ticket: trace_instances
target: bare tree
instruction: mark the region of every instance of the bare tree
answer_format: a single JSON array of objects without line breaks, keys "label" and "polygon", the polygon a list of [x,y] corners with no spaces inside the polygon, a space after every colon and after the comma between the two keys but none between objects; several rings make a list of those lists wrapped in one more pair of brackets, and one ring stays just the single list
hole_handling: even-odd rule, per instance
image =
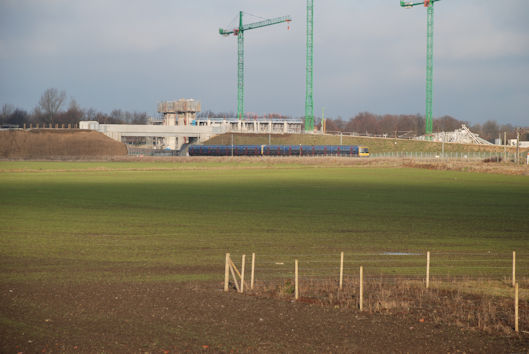
[{"label": "bare tree", "polygon": [[79,123],[79,121],[83,120],[84,112],[74,98],[71,98],[67,111],[58,115],[56,121],[63,124],[75,124]]},{"label": "bare tree", "polygon": [[14,111],[14,107],[12,105],[8,104],[4,104],[1,109],[0,116],[0,122],[3,123],[7,121],[9,117],[13,114]]},{"label": "bare tree", "polygon": [[48,123],[53,124],[54,122],[54,117],[60,109],[66,98],[66,94],[64,90],[60,92],[54,88],[49,88],[44,92],[39,101],[39,105],[42,109],[46,115]]},{"label": "bare tree", "polygon": [[485,122],[482,127],[482,137],[487,140],[491,141],[496,138],[498,137],[499,131],[499,127],[496,121],[488,120],[490,121]]}]

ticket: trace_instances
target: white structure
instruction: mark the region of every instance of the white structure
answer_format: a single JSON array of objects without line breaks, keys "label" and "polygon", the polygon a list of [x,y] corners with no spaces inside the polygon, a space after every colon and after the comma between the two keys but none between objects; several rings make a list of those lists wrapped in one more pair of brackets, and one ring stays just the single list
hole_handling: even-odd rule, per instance
[{"label": "white structure", "polygon": [[[433,133],[431,136],[433,141],[440,142],[449,142],[463,144],[494,145],[488,141],[484,139],[479,137],[479,135],[472,132],[465,126],[467,125],[462,125],[462,129],[458,129],[453,132],[449,132]],[[426,140],[426,136],[416,137],[417,140]]]},{"label": "white structure", "polygon": [[[518,146],[521,148],[528,148],[529,146],[529,141],[519,141],[519,145]],[[515,147],[517,146],[518,142],[518,140],[516,139],[509,139],[508,142],[510,146],[514,146]]]},{"label": "white structure", "polygon": [[201,111],[201,103],[193,99],[180,99],[176,101],[166,101],[158,104],[158,112],[163,115],[163,123],[151,119],[151,125],[100,124],[95,121],[81,121],[79,127],[83,129],[96,130],[120,142],[135,140],[141,138],[150,139],[151,148],[179,150],[186,144],[205,141],[216,135],[228,132],[245,133],[261,133],[276,134],[301,133],[302,121],[298,119],[250,119],[240,120],[236,118],[196,118],[197,113]]},{"label": "white structure", "polygon": [[236,118],[220,119],[214,118],[199,118],[186,125],[138,125],[116,124],[100,124],[96,121],[81,121],[79,125],[80,129],[84,129],[95,130],[102,133],[115,140],[122,142],[127,139],[133,137],[141,137],[152,138],[152,147],[162,149],[180,150],[185,143],[200,143],[209,139],[216,135],[227,133],[277,134],[301,134],[302,120],[296,120],[266,119],[248,120],[239,120]]},{"label": "white structure", "polygon": [[227,132],[231,132],[265,134],[300,134],[302,131],[302,120],[298,119],[266,119],[264,118],[248,119],[239,120],[238,118],[197,118],[195,123],[199,126],[207,126],[220,127]]},{"label": "white structure", "polygon": [[[124,137],[142,137],[163,138],[159,148],[169,148],[172,150],[179,150],[184,143],[205,141],[216,135],[225,132],[218,127],[210,126],[194,126],[190,125],[184,126],[145,125],[109,124],[100,124],[94,121],[81,121],[79,125],[80,129],[86,129],[95,130],[102,133],[115,140],[122,142]],[[171,141],[181,142],[179,146],[170,145]]]}]

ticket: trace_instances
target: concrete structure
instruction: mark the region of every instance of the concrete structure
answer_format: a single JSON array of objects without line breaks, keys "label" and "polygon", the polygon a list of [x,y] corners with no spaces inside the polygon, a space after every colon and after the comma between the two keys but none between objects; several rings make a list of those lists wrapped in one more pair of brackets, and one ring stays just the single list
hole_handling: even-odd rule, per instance
[{"label": "concrete structure", "polygon": [[[200,102],[193,99],[180,99],[177,101],[166,101],[158,104],[158,112],[163,115],[163,125],[172,127],[175,126],[190,126],[195,119],[197,112],[200,112],[201,108]],[[188,137],[182,136],[169,136],[165,138],[165,145],[172,150],[179,150],[184,144],[188,142]]]},{"label": "concrete structure", "polygon": [[198,118],[185,125],[137,125],[115,124],[100,124],[96,121],[81,121],[79,125],[80,129],[84,129],[95,130],[104,134],[113,139],[121,142],[130,143],[132,137],[142,137],[149,148],[162,149],[181,150],[184,144],[195,143],[200,143],[207,140],[216,135],[227,133],[274,134],[298,134],[302,133],[302,119],[263,119],[239,120],[236,118]]},{"label": "concrete structure", "polygon": [[[95,130],[102,133],[115,140],[122,142],[124,137],[141,137],[164,138],[154,140],[157,141],[155,148],[169,148],[172,150],[179,150],[184,143],[199,142],[207,140],[213,136],[224,132],[221,128],[212,126],[175,126],[153,125],[137,125],[115,124],[100,124],[94,121],[80,121],[80,129],[86,129]],[[172,146],[166,142],[171,140],[180,142],[180,146]]]},{"label": "concrete structure", "polygon": [[195,123],[199,126],[206,126],[221,127],[226,132],[249,133],[264,134],[268,133],[275,134],[300,134],[302,131],[302,119],[270,119],[266,118],[246,119],[240,120],[236,118],[197,118]]},{"label": "concrete structure", "polygon": [[241,133],[263,133],[276,134],[301,133],[302,119],[250,119],[240,120],[236,118],[196,118],[197,113],[201,110],[201,103],[193,99],[180,99],[176,101],[166,101],[158,104],[158,112],[162,114],[164,121],[150,119],[151,125],[100,124],[95,121],[80,121],[80,128],[98,131],[117,141],[136,144],[141,140],[143,145],[156,149],[182,150],[185,144],[198,143],[205,141],[216,135],[228,132]]},{"label": "concrete structure", "polygon": [[168,126],[172,126],[179,125],[177,126],[191,125],[191,122],[196,119],[196,114],[201,111],[201,106],[200,102],[193,99],[180,99],[177,101],[168,101],[162,102],[158,104],[158,112],[162,114],[164,121],[164,125]]}]

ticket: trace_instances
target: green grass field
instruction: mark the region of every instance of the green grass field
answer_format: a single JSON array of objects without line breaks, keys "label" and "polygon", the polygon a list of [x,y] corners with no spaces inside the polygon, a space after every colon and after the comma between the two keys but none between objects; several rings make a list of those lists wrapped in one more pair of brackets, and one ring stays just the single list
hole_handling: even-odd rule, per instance
[{"label": "green grass field", "polygon": [[[398,168],[321,167],[291,164],[273,164],[262,162],[239,162],[235,161],[178,163],[166,162],[141,163],[129,162],[0,162],[0,236],[0,281],[5,283],[40,281],[177,281],[197,279],[222,279],[225,251],[237,255],[254,252],[269,263],[289,262],[293,257],[330,264],[344,250],[351,268],[360,263],[384,273],[421,274],[425,250],[432,251],[433,274],[509,276],[511,251],[517,250],[519,276],[529,276],[529,181],[528,177]],[[381,252],[405,252],[419,253],[411,257],[385,256]]]}]

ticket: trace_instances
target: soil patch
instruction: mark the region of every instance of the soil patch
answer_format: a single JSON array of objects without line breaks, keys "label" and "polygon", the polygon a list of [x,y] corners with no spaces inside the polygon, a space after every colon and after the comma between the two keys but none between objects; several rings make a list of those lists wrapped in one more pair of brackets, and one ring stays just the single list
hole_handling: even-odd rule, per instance
[{"label": "soil patch", "polygon": [[83,130],[38,129],[37,129],[30,130],[14,130],[0,131],[0,157],[12,159],[37,159],[60,158],[91,158],[96,157],[119,156],[127,155],[127,149],[125,145],[110,138],[98,132]]},{"label": "soil patch", "polygon": [[221,284],[216,282],[184,283],[109,283],[100,282],[77,284],[0,284],[0,314],[2,319],[0,329],[0,352],[9,352],[194,352],[206,351],[223,352],[458,352],[524,352],[529,350],[529,338],[524,335],[501,337],[430,322],[412,313],[395,315],[361,313],[355,310],[324,306],[307,301],[301,302],[244,295],[232,292],[224,293]]}]

